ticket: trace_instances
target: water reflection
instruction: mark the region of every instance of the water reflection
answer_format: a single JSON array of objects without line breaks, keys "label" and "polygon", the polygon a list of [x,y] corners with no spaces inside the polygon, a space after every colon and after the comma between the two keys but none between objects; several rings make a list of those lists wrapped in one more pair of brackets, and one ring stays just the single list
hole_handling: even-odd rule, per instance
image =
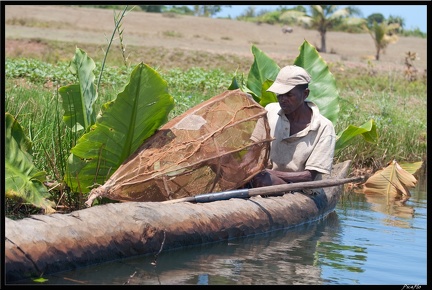
[{"label": "water reflection", "polygon": [[323,266],[324,265],[341,270],[353,272],[364,272],[361,266],[362,265],[361,261],[366,261],[367,255],[366,248],[362,247],[347,245],[343,245],[337,244],[333,242],[324,242],[320,243],[317,251],[318,261],[317,265]]},{"label": "water reflection", "polygon": [[[391,226],[395,226],[403,228],[409,228],[411,225],[409,221],[410,219],[414,218],[415,212],[414,206],[408,202],[413,196],[417,198],[426,198],[421,195],[426,192],[426,183],[427,177],[423,175],[418,181],[416,187],[410,190],[411,196],[405,199],[400,196],[390,196],[385,193],[380,194],[378,193],[365,193],[361,190],[354,190],[350,193],[344,194],[350,198],[350,194],[354,193],[354,195],[364,195],[364,200],[370,205],[370,209],[385,214],[384,218],[381,221],[385,224]],[[399,219],[394,219],[395,216]]]},{"label": "water reflection", "polygon": [[[383,213],[392,216],[407,219],[413,218],[414,210],[413,206],[407,205],[406,201],[402,201],[397,198],[389,198],[385,195],[377,194],[368,194],[365,196],[367,202],[371,204],[371,209],[375,211]],[[402,224],[400,226],[408,226]]]},{"label": "water reflection", "polygon": [[[243,284],[247,285],[272,284],[325,284],[329,282],[322,279],[321,266],[326,265],[354,272],[362,272],[362,263],[366,259],[365,248],[348,245],[342,245],[340,240],[341,230],[338,215],[333,211],[326,219],[310,224],[282,231],[217,243],[185,248],[163,252],[157,258],[156,265],[151,265],[155,257],[149,256],[137,258],[131,258],[106,264],[49,276],[47,284],[128,284],[141,285],[156,284],[171,285],[178,284],[201,285],[214,285]],[[351,265],[354,259],[356,265]]]}]

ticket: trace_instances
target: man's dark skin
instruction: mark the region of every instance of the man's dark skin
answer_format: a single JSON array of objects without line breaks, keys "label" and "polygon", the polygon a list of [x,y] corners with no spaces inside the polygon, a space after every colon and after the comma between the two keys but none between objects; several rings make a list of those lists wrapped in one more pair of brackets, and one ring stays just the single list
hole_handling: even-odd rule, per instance
[{"label": "man's dark skin", "polygon": [[[305,102],[305,100],[308,96],[310,91],[307,85],[298,85],[288,92],[284,94],[276,95],[281,108],[290,122],[290,135],[296,134],[306,128],[311,121],[312,115],[312,110]],[[286,172],[268,169],[265,169],[254,177],[252,180],[253,187],[257,187],[298,182],[313,181],[317,175],[317,171],[313,170],[307,170],[296,172]]]}]

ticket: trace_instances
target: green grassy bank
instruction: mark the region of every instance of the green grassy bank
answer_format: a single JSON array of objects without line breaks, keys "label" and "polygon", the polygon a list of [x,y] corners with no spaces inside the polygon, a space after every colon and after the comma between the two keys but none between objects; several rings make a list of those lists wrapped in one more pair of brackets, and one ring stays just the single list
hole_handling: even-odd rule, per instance
[{"label": "green grassy bank", "polygon": [[[427,136],[426,118],[427,114],[427,84],[425,75],[420,73],[413,79],[408,79],[404,73],[396,71],[384,71],[370,65],[366,69],[361,67],[348,67],[341,63],[330,63],[329,68],[336,78],[340,97],[340,108],[339,119],[335,125],[336,133],[343,130],[350,125],[358,126],[373,118],[376,122],[379,138],[376,144],[367,143],[359,136],[355,142],[335,156],[335,162],[352,159],[354,174],[362,174],[366,171],[374,172],[393,160],[410,162],[426,160]],[[56,42],[47,43],[51,52],[43,57],[23,55],[15,55],[7,57],[5,67],[5,110],[17,118],[32,143],[33,161],[40,170],[44,170],[53,182],[57,181],[61,183],[64,173],[66,159],[78,136],[62,123],[63,110],[58,92],[59,87],[75,82],[74,77],[68,70],[68,59],[72,58],[69,51]],[[169,93],[174,97],[176,105],[170,117],[179,115],[191,107],[213,96],[220,94],[228,88],[235,71],[246,74],[252,63],[252,57],[244,57],[196,52],[193,58],[180,52],[174,57],[166,57],[174,53],[162,49],[156,50],[148,49],[149,65],[155,68],[168,83]],[[125,64],[121,54],[113,51],[109,56],[104,72],[96,106],[97,110],[106,102],[114,99],[127,83],[131,71],[136,64],[130,62]],[[80,208],[82,204],[82,196],[58,188],[52,191],[52,200],[61,202],[65,207],[65,212]],[[95,61],[97,66],[95,75],[99,75],[102,59],[95,46],[87,45],[78,46],[88,53]],[[32,212],[31,207],[7,200],[7,214],[16,215],[20,212]],[[294,60],[284,60],[285,64]]]}]

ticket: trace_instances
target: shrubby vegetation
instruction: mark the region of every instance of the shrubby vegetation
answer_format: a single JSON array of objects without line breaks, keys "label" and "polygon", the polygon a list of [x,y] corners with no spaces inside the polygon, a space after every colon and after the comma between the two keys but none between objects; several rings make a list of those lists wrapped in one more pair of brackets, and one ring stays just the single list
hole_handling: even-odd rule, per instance
[{"label": "shrubby vegetation", "polygon": [[[334,64],[329,68],[335,75],[340,92],[340,114],[335,127],[337,132],[341,131],[351,124],[361,124],[371,119],[375,120],[379,137],[378,144],[370,144],[361,139],[335,156],[335,161],[352,159],[355,170],[360,174],[367,170],[374,171],[383,167],[392,160],[413,162],[426,159],[427,144],[426,139],[426,100],[427,83],[425,79],[408,80],[403,76],[391,72],[379,73],[364,73],[364,70],[346,68],[343,72],[337,68],[338,64]],[[32,143],[33,160],[40,170],[44,170],[52,181],[51,187],[56,186],[55,180],[62,180],[65,170],[64,162],[75,139],[72,130],[66,127],[62,121],[62,113],[60,97],[57,91],[60,86],[73,82],[73,76],[67,72],[67,63],[59,63],[55,66],[35,59],[6,59],[6,88],[5,109],[17,118]],[[167,82],[170,94],[174,97],[176,105],[171,112],[170,118],[180,114],[199,103],[227,89],[232,79],[232,74],[216,68],[210,70],[198,67],[183,70],[179,68],[159,72]],[[130,72],[127,68],[120,74],[118,66],[108,65],[104,70],[99,97],[96,102],[97,108],[108,101],[112,100],[127,82]],[[80,208],[79,199],[71,192],[52,190],[52,200],[60,201],[67,211]],[[7,214],[14,215],[34,213],[39,210],[29,204],[7,201]],[[97,74],[102,64],[97,62],[95,71]]]},{"label": "shrubby vegetation", "polygon": [[[288,8],[282,4],[278,9],[271,11],[264,9],[257,10],[252,4],[240,15],[235,18],[236,20],[260,23],[265,23],[273,25],[302,25],[297,18],[301,16],[314,16],[308,14],[309,5],[305,6],[299,5],[293,8]],[[153,13],[168,13],[197,16],[212,17],[217,13],[221,11],[225,8],[233,5],[135,5],[133,11],[141,11]],[[405,29],[405,20],[399,16],[391,16],[387,19],[380,13],[375,13],[360,19],[366,20],[369,26],[375,21],[379,24],[386,21],[388,24],[397,23],[401,26],[397,33],[402,36],[411,36],[427,38],[427,33],[422,32],[418,27],[411,30]],[[363,33],[368,32],[360,25],[353,25],[348,23],[355,17],[349,17],[348,21],[343,21],[336,23],[331,27],[331,31],[337,31],[353,33]],[[111,9],[122,10],[125,5],[80,5],[78,6]],[[360,11],[354,6],[349,6],[350,16],[360,16]],[[336,5],[319,5],[322,6],[338,6]],[[292,14],[288,18],[287,14]]]},{"label": "shrubby vegetation", "polygon": [[[342,131],[351,124],[361,124],[370,119],[375,120],[379,137],[379,143],[372,145],[361,139],[353,145],[335,156],[335,162],[352,158],[354,167],[360,174],[366,170],[375,171],[393,159],[399,161],[411,161],[426,160],[426,98],[427,86],[425,77],[408,78],[393,72],[376,72],[371,66],[368,71],[356,68],[346,68],[341,64],[332,64],[329,69],[335,74],[341,97],[339,118],[336,124],[336,132]],[[71,148],[76,141],[74,133],[62,123],[62,110],[58,87],[75,82],[75,78],[68,69],[69,61],[44,61],[25,58],[7,58],[5,65],[6,90],[5,105],[6,111],[16,117],[32,144],[33,160],[40,170],[44,170],[53,182],[49,184],[53,200],[66,208],[65,212],[80,208],[82,202],[77,196],[61,187],[56,181],[62,180],[65,170],[64,162]],[[176,104],[170,118],[179,115],[191,107],[227,89],[231,82],[234,72],[221,69],[211,64],[211,70],[197,66],[189,68],[155,69],[168,84],[169,92],[174,98]],[[134,65],[125,66],[123,57],[113,58],[104,68],[95,110],[98,112],[102,104],[114,99],[117,94],[126,85]],[[39,211],[28,204],[6,200],[6,213],[13,216],[26,215]],[[95,75],[99,75],[102,65],[102,61],[96,61]],[[214,59],[213,55],[209,54],[207,59]]]}]

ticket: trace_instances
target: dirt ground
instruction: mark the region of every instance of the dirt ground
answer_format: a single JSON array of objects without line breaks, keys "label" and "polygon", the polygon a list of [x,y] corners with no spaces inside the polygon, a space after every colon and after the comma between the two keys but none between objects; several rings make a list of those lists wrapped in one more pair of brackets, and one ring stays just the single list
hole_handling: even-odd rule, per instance
[{"label": "dirt ground", "polygon": [[[227,54],[253,58],[250,47],[254,44],[282,66],[289,64],[284,62],[297,56],[304,39],[316,47],[320,47],[320,38],[317,31],[294,27],[294,32],[284,34],[278,25],[258,24],[226,19],[216,19],[188,16],[169,16],[158,13],[128,12],[123,21],[123,41],[126,45],[158,49],[163,48],[182,53],[182,61],[192,60],[198,51],[218,55]],[[68,7],[57,5],[5,5],[5,32],[6,36],[5,49],[6,57],[19,55],[24,56],[29,53],[39,55],[49,53],[41,40],[55,40],[71,44],[82,43],[106,45],[114,27],[114,15],[113,10],[88,8]],[[327,53],[319,53],[326,62],[342,63],[346,66],[367,66],[370,61],[377,69],[388,70],[403,70],[406,52],[416,52],[418,59],[413,63],[420,72],[427,69],[427,40],[415,37],[401,37],[397,43],[389,45],[379,62],[374,60],[375,50],[374,42],[369,34],[355,34],[336,32],[327,32]],[[135,56],[135,62],[145,61],[145,56]],[[171,54],[167,57],[175,58],[177,54]]]}]

